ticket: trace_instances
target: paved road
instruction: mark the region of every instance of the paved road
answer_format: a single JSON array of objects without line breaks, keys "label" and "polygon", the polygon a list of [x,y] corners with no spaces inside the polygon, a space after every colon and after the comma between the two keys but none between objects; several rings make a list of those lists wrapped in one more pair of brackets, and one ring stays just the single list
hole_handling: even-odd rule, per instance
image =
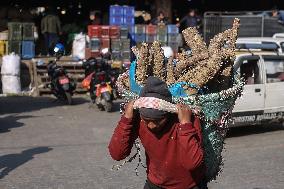
[{"label": "paved road", "polygon": [[[64,106],[53,102],[53,98],[7,97],[0,97],[0,189],[127,189],[142,188],[145,178],[145,170],[140,168],[139,176],[136,176],[134,170],[136,163],[129,164],[118,171],[111,171],[111,166],[116,163],[110,159],[107,149],[108,143],[116,122],[120,116],[118,112],[118,102],[115,106],[116,112],[110,113],[100,112],[95,109],[89,109],[88,99],[76,97],[74,106]],[[217,180],[209,184],[209,189],[284,189],[284,130],[280,127],[250,129],[233,129],[226,142],[225,161],[224,171]]]}]

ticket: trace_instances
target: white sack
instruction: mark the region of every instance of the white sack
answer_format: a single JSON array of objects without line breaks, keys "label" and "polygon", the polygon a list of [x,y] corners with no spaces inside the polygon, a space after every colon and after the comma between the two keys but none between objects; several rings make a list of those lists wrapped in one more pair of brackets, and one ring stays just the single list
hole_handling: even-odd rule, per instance
[{"label": "white sack", "polygon": [[21,92],[21,88],[20,77],[16,76],[6,75],[2,75],[2,88],[3,94],[19,94]]},{"label": "white sack", "polygon": [[85,55],[86,41],[86,35],[81,33],[80,34],[76,34],[73,42],[72,51],[72,55],[73,57],[81,59],[85,59]]},{"label": "white sack", "polygon": [[1,71],[1,75],[7,75],[20,76],[20,57],[18,56],[13,53],[8,55],[3,56],[2,61]]}]

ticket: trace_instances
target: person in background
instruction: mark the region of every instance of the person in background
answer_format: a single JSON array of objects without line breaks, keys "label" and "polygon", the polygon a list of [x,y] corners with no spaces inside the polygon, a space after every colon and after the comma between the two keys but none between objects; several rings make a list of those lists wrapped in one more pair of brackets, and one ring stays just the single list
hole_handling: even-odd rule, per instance
[{"label": "person in background", "polygon": [[192,27],[196,27],[199,31],[200,33],[201,29],[201,25],[202,21],[200,17],[197,15],[195,10],[194,9],[190,9],[188,14],[180,20],[180,21],[177,25],[177,27],[184,26],[184,28]]},{"label": "person in background", "polygon": [[152,20],[151,23],[151,24],[158,25],[167,25],[168,23],[168,19],[167,19],[162,11],[160,11],[157,17]]},{"label": "person in background", "polygon": [[277,18],[279,23],[282,24],[284,24],[284,11],[279,11],[276,7],[274,8],[273,8],[271,17],[276,18]]},{"label": "person in background", "polygon": [[92,11],[91,13],[90,11],[89,20],[90,18],[89,25],[100,25],[101,24],[101,20],[100,15],[98,12]]},{"label": "person in background", "polygon": [[44,36],[45,42],[45,46],[47,55],[49,55],[49,53],[52,47],[57,43],[59,39],[59,35],[61,35],[61,23],[59,18],[55,13],[54,9],[50,7],[50,8],[47,9],[47,13],[46,16],[43,17],[41,21],[41,32]]}]

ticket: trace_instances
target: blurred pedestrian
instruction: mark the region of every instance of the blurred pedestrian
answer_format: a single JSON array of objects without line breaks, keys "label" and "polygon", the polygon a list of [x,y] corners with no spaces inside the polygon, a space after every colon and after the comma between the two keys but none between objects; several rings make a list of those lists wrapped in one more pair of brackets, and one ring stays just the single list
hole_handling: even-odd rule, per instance
[{"label": "blurred pedestrian", "polygon": [[51,7],[47,9],[47,13],[46,16],[43,17],[41,21],[41,32],[44,36],[45,42],[46,53],[48,56],[51,49],[59,40],[59,36],[61,33],[61,23],[59,18],[56,14],[53,8],[51,8]]},{"label": "blurred pedestrian", "polygon": [[89,25],[101,25],[101,20],[99,12],[93,11],[91,11],[89,17],[90,21],[89,19]]},{"label": "blurred pedestrian", "polygon": [[157,17],[152,20],[151,23],[151,24],[158,25],[167,25],[168,24],[168,20],[165,16],[163,11],[160,11]]},{"label": "blurred pedestrian", "polygon": [[184,28],[192,27],[196,27],[200,32],[202,22],[201,18],[196,14],[196,10],[192,9],[190,9],[187,15],[181,19],[179,23],[177,25],[178,27],[183,26],[184,26]]}]

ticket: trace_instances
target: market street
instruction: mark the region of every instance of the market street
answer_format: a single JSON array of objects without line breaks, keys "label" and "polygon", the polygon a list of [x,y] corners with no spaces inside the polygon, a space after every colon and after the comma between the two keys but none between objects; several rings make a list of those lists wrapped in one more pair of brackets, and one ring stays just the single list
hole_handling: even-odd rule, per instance
[{"label": "market street", "polygon": [[[117,163],[110,158],[107,147],[114,128],[119,118],[119,103],[115,104],[115,113],[101,112],[95,108],[89,108],[88,97],[74,97],[75,105],[71,106],[64,106],[57,102],[53,102],[54,98],[43,97],[39,98],[25,97],[0,97],[0,189],[7,189],[110,189],[143,188],[145,180],[145,168],[139,168],[139,176],[135,175],[136,160],[132,163],[126,164],[120,171],[111,171],[112,165]],[[284,127],[276,126],[275,127],[243,128],[236,128],[231,131],[226,141],[226,149],[224,155],[225,161],[224,169],[219,178],[215,181],[209,184],[209,189],[284,189]]]}]

